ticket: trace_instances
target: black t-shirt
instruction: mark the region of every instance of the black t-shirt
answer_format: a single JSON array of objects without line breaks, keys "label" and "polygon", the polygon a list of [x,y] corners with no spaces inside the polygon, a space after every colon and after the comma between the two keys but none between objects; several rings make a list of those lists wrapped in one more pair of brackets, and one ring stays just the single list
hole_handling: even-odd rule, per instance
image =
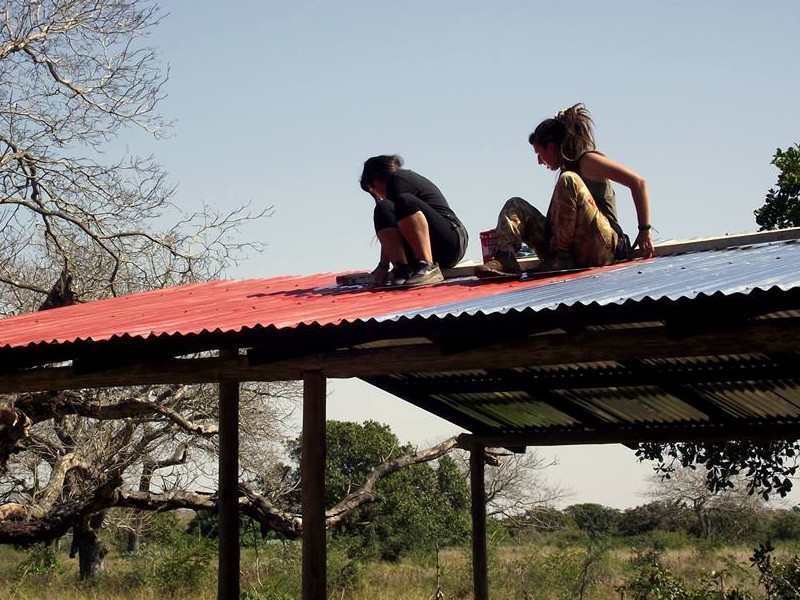
[{"label": "black t-shirt", "polygon": [[386,194],[388,200],[394,200],[404,193],[412,194],[432,207],[441,215],[454,222],[460,223],[444,196],[437,186],[426,178],[410,170],[401,169],[391,173],[386,182]]}]

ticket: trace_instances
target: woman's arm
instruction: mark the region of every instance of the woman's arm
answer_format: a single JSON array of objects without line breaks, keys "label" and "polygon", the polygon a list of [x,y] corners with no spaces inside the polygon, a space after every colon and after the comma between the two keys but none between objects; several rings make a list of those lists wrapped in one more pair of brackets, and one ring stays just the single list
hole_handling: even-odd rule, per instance
[{"label": "woman's arm", "polygon": [[377,285],[384,285],[388,279],[388,277],[390,266],[390,260],[386,251],[382,247],[378,264],[371,273],[373,277],[373,282]]},{"label": "woman's arm", "polygon": [[[595,152],[591,152],[583,155],[580,161],[581,170],[587,178],[600,181],[605,180],[610,180],[629,188],[635,205],[640,230],[633,245],[640,248],[644,257],[650,257],[653,253],[653,246],[650,229],[650,205],[646,181],[642,176],[601,154]],[[642,231],[641,227],[648,227]]]}]

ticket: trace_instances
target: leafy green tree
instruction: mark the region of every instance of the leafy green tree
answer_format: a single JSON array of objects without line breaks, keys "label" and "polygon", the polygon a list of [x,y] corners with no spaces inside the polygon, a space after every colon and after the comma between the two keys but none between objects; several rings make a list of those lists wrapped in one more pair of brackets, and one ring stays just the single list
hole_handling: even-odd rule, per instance
[{"label": "leafy green tree", "polygon": [[[336,535],[353,537],[352,550],[394,560],[408,553],[462,542],[469,536],[469,492],[465,478],[451,458],[443,456],[435,467],[428,463],[413,465],[393,473],[380,480],[375,487],[377,501],[358,508],[336,527]],[[402,445],[388,426],[371,420],[360,423],[328,421],[326,425],[327,447],[325,499],[330,508],[361,484],[379,465],[415,451],[412,445]],[[299,437],[290,443],[289,450],[295,465],[299,464],[301,441]],[[299,478],[299,473],[295,468],[294,478]]]},{"label": "leafy green tree", "polygon": [[371,505],[361,516],[368,521],[360,528],[367,536],[372,550],[384,560],[397,560],[402,556],[411,552],[434,548],[436,544],[445,545],[451,542],[448,525],[441,512],[446,505],[438,494],[435,471],[428,465],[416,465],[393,474],[379,489],[380,501]]},{"label": "leafy green tree", "polygon": [[594,503],[583,503],[569,506],[563,511],[567,514],[574,520],[578,528],[586,533],[592,539],[597,539],[611,535],[616,532],[617,524],[621,513],[616,509],[607,507]]},{"label": "leafy green tree", "polygon": [[767,195],[765,204],[754,212],[756,220],[761,230],[775,229],[800,226],[800,142],[793,147],[789,147],[785,150],[777,149],[771,164],[778,168],[780,172],[776,186],[770,189]]},{"label": "leafy green tree", "polygon": [[[413,447],[409,445],[401,446],[398,439],[389,426],[370,420],[359,423],[330,420],[326,424],[327,456],[325,478],[325,499],[326,507],[331,507],[354,489],[361,485],[365,479],[378,465],[413,451]],[[302,436],[288,443],[290,457],[296,466],[300,464],[302,441]],[[295,474],[299,482],[299,470]],[[299,492],[297,498],[299,508]]]},{"label": "leafy green tree", "polygon": [[691,518],[685,507],[662,501],[655,501],[635,507],[624,510],[619,517],[618,530],[621,535],[628,536],[633,536],[645,534],[655,531],[678,531],[687,532]]},{"label": "leafy green tree", "polygon": [[449,456],[443,456],[438,462],[436,473],[436,492],[440,501],[440,522],[446,525],[445,530],[441,534],[447,543],[457,543],[467,538],[471,530],[471,524],[469,519],[471,504],[470,492],[464,476],[455,460]]}]

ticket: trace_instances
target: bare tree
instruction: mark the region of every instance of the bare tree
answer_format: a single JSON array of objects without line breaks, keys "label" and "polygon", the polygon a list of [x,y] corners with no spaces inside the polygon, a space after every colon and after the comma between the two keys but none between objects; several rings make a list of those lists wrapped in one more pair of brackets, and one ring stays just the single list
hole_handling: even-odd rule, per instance
[{"label": "bare tree", "polygon": [[174,189],[156,159],[126,154],[118,140],[121,133],[136,130],[160,138],[168,133],[170,125],[156,110],[165,93],[168,70],[161,62],[155,49],[145,44],[148,33],[162,18],[156,5],[137,0],[9,0],[0,14],[0,199],[0,314],[34,309],[64,266],[74,278],[75,295],[79,300],[159,287],[215,275],[248,244],[233,241],[231,235],[242,222],[266,213],[251,214],[244,207],[224,215],[205,208],[199,213],[182,215],[171,202]]},{"label": "bare tree", "polygon": [[543,471],[555,465],[555,461],[545,459],[533,449],[528,449],[525,453],[513,454],[507,452],[497,453],[498,463],[496,468],[488,470],[486,475],[487,497],[487,510],[489,515],[498,518],[513,519],[523,514],[534,512],[536,508],[550,506],[564,498],[567,494],[564,490],[547,482]]},{"label": "bare tree", "polygon": [[[213,386],[173,386],[28,395],[17,399],[15,410],[23,412],[30,424],[25,435],[19,437],[7,457],[5,473],[0,480],[0,495],[8,502],[24,507],[23,523],[0,520],[0,542],[46,541],[63,535],[73,528],[73,553],[78,553],[81,576],[88,577],[101,570],[105,551],[97,535],[107,508],[120,505],[148,511],[182,507],[170,500],[179,497],[196,497],[192,504],[203,504],[216,490],[218,402]],[[241,401],[241,426],[243,466],[259,464],[259,475],[275,465],[286,418],[292,410],[297,387],[289,383],[267,386],[259,385],[257,390],[244,390]],[[144,516],[135,512],[127,524],[131,545],[136,547]],[[248,478],[256,479],[255,468],[248,468]],[[125,504],[124,498],[136,498]]]},{"label": "bare tree", "polygon": [[[69,500],[62,501],[45,514],[40,506],[36,519],[0,521],[0,543],[26,543],[53,539],[66,533],[75,521],[87,521],[111,507],[124,507],[147,511],[159,511],[183,508],[212,511],[217,510],[217,497],[215,492],[196,489],[190,491],[181,486],[169,489],[143,491],[131,489],[124,484],[121,474],[117,472],[106,477],[91,480],[92,485]],[[240,485],[240,510],[260,523],[263,530],[275,531],[290,539],[299,538],[302,534],[302,516],[291,508],[286,488],[258,489],[254,484],[243,481]],[[327,527],[333,527],[359,507],[377,499],[374,488],[381,479],[404,468],[438,459],[459,446],[458,438],[450,438],[434,446],[384,462],[373,470],[359,487],[351,491],[326,513]],[[90,466],[75,459],[74,455],[64,460],[70,464],[58,470],[69,472],[88,470]],[[23,504],[31,513],[30,504]],[[100,527],[96,521],[93,527]]]},{"label": "bare tree", "polygon": [[[567,491],[546,481],[545,471],[556,464],[556,460],[549,460],[543,457],[533,448],[528,448],[524,453],[513,453],[503,449],[487,449],[487,460],[491,467],[485,471],[485,483],[487,503],[487,516],[504,521],[510,526],[522,529],[533,526],[548,527],[547,519],[554,504],[568,496]],[[469,457],[462,452],[460,464],[466,477],[469,470]]]},{"label": "bare tree", "polygon": [[749,493],[746,476],[742,475],[731,478],[731,486],[718,491],[709,490],[708,477],[704,470],[687,467],[675,467],[667,479],[656,473],[652,477],[653,484],[648,496],[655,500],[680,508],[688,509],[695,519],[696,533],[705,539],[719,533],[721,528],[731,531],[746,530],[752,527],[754,514],[764,509],[765,502],[759,495]]},{"label": "bare tree", "polygon": [[[165,171],[152,156],[137,156],[126,149],[130,140],[167,136],[171,123],[158,113],[158,103],[165,97],[168,69],[146,38],[163,17],[155,4],[145,0],[7,0],[0,15],[0,257],[0,316],[216,277],[243,252],[259,246],[233,237],[240,224],[267,215],[270,209],[251,211],[244,206],[223,214],[208,207],[184,215],[172,202],[174,191]],[[3,521],[3,541],[22,539],[35,529],[35,539],[52,539],[72,528],[83,577],[102,569],[103,550],[96,534],[111,499],[132,488],[141,493],[169,493],[211,484],[216,445],[216,397],[202,387],[169,387],[33,394],[3,398],[0,407],[0,495],[13,506],[22,506],[27,522]],[[273,391],[289,395],[292,388],[271,386],[243,398],[245,436],[261,436],[261,449],[274,438],[285,405],[266,396]],[[19,518],[20,509],[5,511]]]}]

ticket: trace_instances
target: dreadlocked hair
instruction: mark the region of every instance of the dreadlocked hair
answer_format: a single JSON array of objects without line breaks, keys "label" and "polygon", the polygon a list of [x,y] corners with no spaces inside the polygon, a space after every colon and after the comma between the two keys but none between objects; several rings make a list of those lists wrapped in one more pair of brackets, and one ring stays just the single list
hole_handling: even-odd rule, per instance
[{"label": "dreadlocked hair", "polygon": [[566,163],[575,163],[585,152],[595,150],[594,129],[594,123],[590,113],[583,103],[578,103],[564,110],[558,112],[556,116],[540,123],[528,139],[530,144],[543,146],[551,142],[555,143]]}]

